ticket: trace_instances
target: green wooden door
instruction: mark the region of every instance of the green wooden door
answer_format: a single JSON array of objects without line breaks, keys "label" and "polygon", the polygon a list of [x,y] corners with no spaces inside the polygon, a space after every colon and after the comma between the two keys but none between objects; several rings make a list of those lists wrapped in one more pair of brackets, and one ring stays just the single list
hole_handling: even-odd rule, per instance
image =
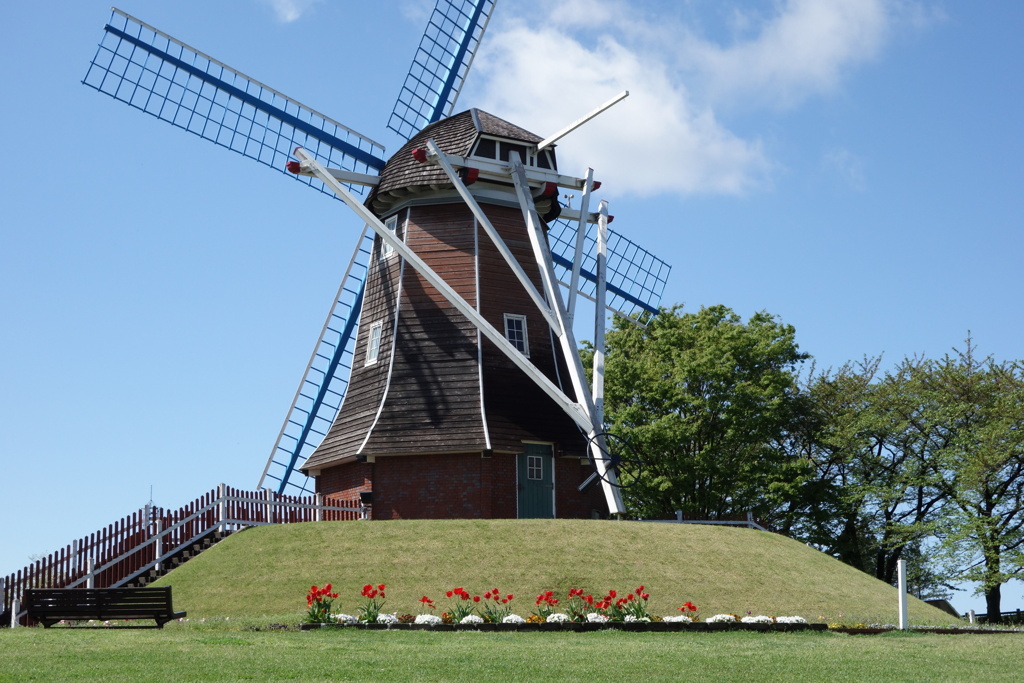
[{"label": "green wooden door", "polygon": [[526,443],[524,452],[517,455],[518,477],[518,518],[554,518],[553,454],[551,445]]}]

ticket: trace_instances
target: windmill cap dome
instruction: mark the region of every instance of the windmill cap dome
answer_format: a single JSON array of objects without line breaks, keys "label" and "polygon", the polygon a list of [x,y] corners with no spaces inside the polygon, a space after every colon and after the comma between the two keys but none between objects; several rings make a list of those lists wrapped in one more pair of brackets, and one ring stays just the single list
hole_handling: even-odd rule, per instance
[{"label": "windmill cap dome", "polygon": [[541,137],[509,122],[478,109],[470,109],[427,126],[414,136],[389,159],[380,174],[380,181],[367,199],[367,205],[379,216],[386,215],[397,204],[411,195],[432,191],[452,190],[453,186],[445,172],[436,164],[418,162],[412,155],[413,150],[426,147],[427,140],[433,139],[443,153],[465,157],[469,156],[481,135],[512,141],[529,146],[535,145],[542,141]]}]

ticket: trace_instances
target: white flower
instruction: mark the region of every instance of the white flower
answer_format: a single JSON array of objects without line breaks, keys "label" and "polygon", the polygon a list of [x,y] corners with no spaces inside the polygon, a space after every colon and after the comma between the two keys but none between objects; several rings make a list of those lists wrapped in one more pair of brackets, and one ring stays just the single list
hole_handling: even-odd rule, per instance
[{"label": "white flower", "polygon": [[692,623],[692,619],[686,615],[671,615],[663,618],[663,622],[676,623]]},{"label": "white flower", "polygon": [[566,623],[571,621],[570,617],[564,613],[556,613],[558,612],[550,614],[546,619],[546,622],[551,623]]},{"label": "white flower", "polygon": [[798,616],[790,616],[786,617],[776,617],[776,623],[793,624],[804,624],[808,623],[805,618]]},{"label": "white flower", "polygon": [[332,615],[335,620],[343,624],[354,624],[358,623],[358,617],[352,615],[341,613],[336,614]]},{"label": "white flower", "polygon": [[502,623],[511,624],[519,624],[527,622],[523,617],[514,614],[510,614],[502,619]]},{"label": "white flower", "polygon": [[751,624],[756,623],[774,623],[772,617],[763,615],[753,616],[748,615],[741,619],[742,623],[747,623]]},{"label": "white flower", "polygon": [[442,623],[442,618],[433,614],[421,614],[416,616],[414,624],[438,625]]},{"label": "white flower", "polygon": [[730,614],[719,614],[708,618],[706,620],[707,623],[731,623],[736,621],[736,617]]},{"label": "white flower", "polygon": [[605,615],[597,613],[592,612],[587,614],[587,621],[593,623],[605,623],[610,619]]},{"label": "white flower", "polygon": [[463,618],[459,623],[462,624],[484,624],[484,620],[481,616],[471,614]]},{"label": "white flower", "polygon": [[646,617],[639,618],[633,615],[626,615],[624,618],[624,622],[628,623],[649,622],[651,621],[650,618]]},{"label": "white flower", "polygon": [[376,623],[381,624],[397,624],[398,620],[397,615],[393,613],[382,613],[377,616]]}]

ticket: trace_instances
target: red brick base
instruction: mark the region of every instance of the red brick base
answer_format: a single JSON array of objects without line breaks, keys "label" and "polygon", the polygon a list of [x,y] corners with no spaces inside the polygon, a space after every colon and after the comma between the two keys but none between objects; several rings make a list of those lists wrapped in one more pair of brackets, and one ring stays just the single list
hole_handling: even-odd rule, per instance
[{"label": "red brick base", "polygon": [[[354,462],[327,468],[316,477],[317,492],[323,494],[326,500],[358,498],[360,492],[373,491],[372,519],[387,519],[516,518],[517,512],[516,455],[498,454],[483,456],[479,453],[448,454],[377,457],[373,463]],[[559,518],[590,518],[595,515],[606,516],[607,509],[600,486],[595,484],[582,493],[576,488],[593,471],[574,457],[555,458],[555,516]]]}]

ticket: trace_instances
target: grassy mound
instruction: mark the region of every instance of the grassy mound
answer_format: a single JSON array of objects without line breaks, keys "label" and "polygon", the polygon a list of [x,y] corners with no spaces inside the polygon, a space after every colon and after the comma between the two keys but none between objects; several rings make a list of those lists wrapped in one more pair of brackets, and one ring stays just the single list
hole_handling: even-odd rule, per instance
[{"label": "grassy mound", "polygon": [[[897,590],[824,554],[782,536],[745,529],[711,526],[580,520],[409,520],[368,522],[328,522],[261,527],[239,532],[162,578],[158,585],[173,585],[175,608],[188,610],[190,617],[300,615],[305,611],[305,594],[311,584],[332,583],[340,596],[333,611],[356,612],[363,584],[387,583],[387,612],[420,613],[418,598],[427,594],[443,610],[448,602],[443,593],[458,586],[477,594],[495,587],[515,595],[514,612],[525,616],[533,610],[535,595],[551,589],[562,599],[569,588],[582,588],[596,596],[614,588],[621,594],[642,584],[650,594],[650,613],[669,616],[686,600],[699,605],[701,617],[723,612],[804,616],[808,621],[896,623],[897,619]],[[917,624],[948,624],[951,617],[920,601],[911,598],[910,621]]]}]

